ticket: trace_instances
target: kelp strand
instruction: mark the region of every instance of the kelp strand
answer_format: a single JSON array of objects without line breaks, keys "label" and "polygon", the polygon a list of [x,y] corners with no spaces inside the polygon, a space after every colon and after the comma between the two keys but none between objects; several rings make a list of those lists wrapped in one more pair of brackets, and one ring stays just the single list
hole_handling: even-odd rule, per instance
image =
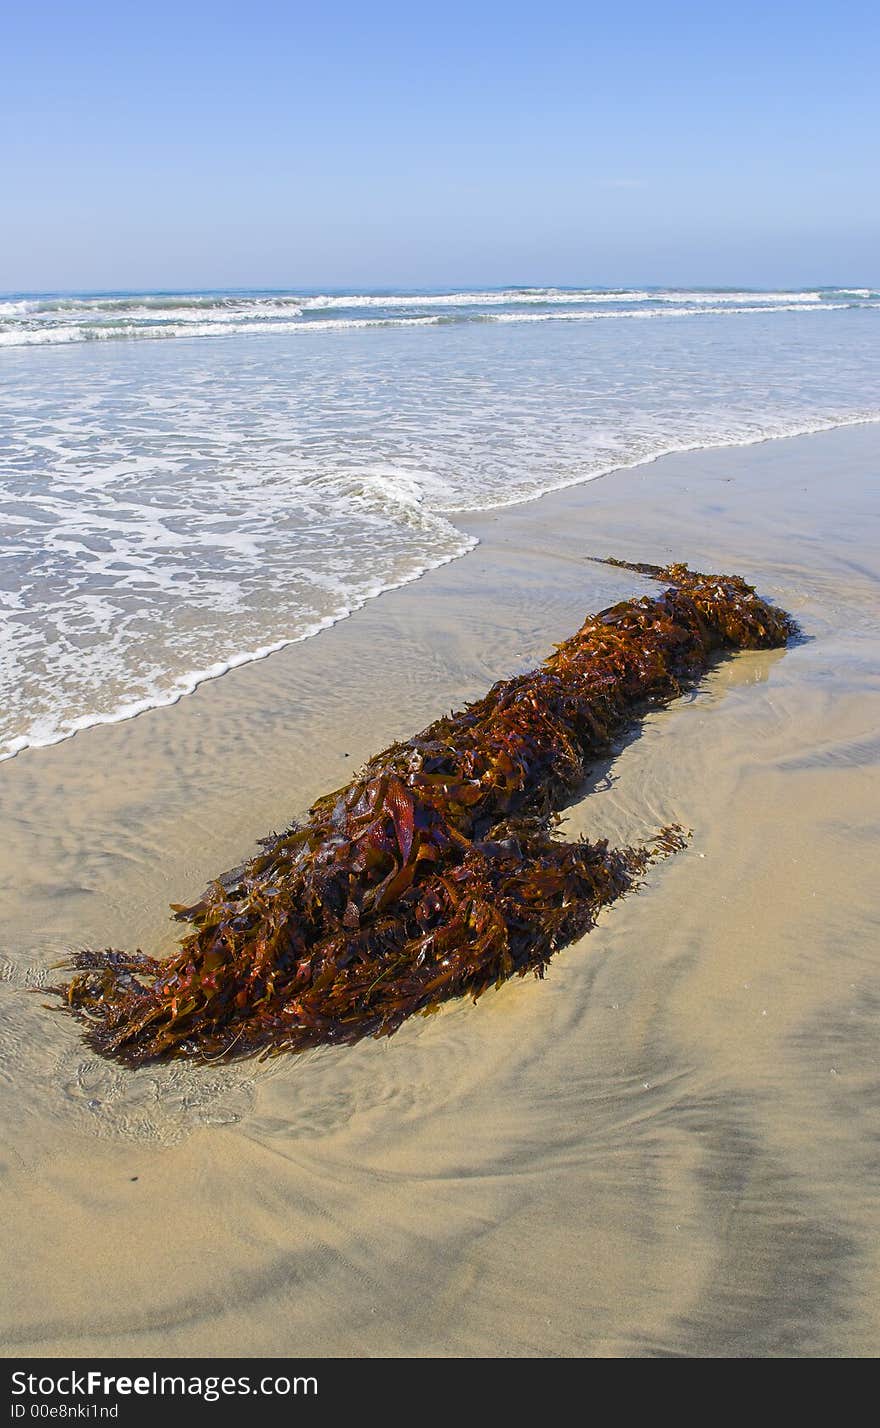
[{"label": "kelp strand", "polygon": [[264,841],[261,852],[237,872],[213,883],[197,904],[172,911],[194,927],[168,962],[112,949],[76,954],[77,977],[55,990],[84,1025],[94,1049],[131,1065],[171,1056],[207,1059],[291,1051],[392,1033],[413,1013],[432,1011],[446,998],[479,994],[515,974],[542,974],[554,951],[588,931],[600,909],[637,885],[652,859],[683,845],[681,830],[666,828],[646,847],[613,849],[605,841],[565,844],[552,836],[554,814],[582,783],[589,767],[644,710],[673,698],[704,671],[716,651],[782,646],[795,628],[788,615],[764,602],[740,577],[610,561],[667,583],[658,598],[629,599],[592,616],[535,671],[496,683],[485,697],[372,758],[351,784],[317,801],[306,823]]}]

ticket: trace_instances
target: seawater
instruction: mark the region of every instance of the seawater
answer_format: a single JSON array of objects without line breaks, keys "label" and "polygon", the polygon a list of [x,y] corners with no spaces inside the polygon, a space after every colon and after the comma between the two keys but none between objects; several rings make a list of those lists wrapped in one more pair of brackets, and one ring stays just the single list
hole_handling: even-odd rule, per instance
[{"label": "seawater", "polygon": [[466,513],[518,502],[674,451],[748,442],[880,418],[880,294],[866,288],[777,292],[666,290],[609,291],[544,289],[441,293],[263,293],[8,295],[0,308],[0,758],[175,700],[208,678],[318,632],[384,591],[470,550]]}]

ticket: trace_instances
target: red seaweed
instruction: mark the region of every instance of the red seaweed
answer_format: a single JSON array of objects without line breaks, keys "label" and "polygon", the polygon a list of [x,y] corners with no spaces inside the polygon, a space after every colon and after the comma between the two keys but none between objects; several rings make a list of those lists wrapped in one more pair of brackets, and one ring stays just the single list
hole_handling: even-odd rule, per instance
[{"label": "red seaweed", "polygon": [[554,815],[582,785],[587,770],[646,709],[669,701],[700,676],[718,651],[781,647],[796,628],[788,615],[765,602],[738,576],[691,573],[684,564],[661,567],[610,561],[667,583],[658,597],[625,600],[591,617],[535,671],[497,682],[486,696],[371,759],[352,782],[315,803],[307,821],[265,841],[250,863],[214,882],[195,905],[171,907],[192,929],[169,962],[112,949],[77,953],[73,981],[53,990],[85,1025],[87,1040],[98,1052],[129,1064],[176,1056],[200,1059],[272,1054],[393,1033],[412,1013],[433,1011],[447,998],[478,995],[515,974],[541,976],[555,951],[588,931],[601,908],[637,886],[651,861],[684,845],[681,829],[665,828],[645,847],[613,849],[605,841],[565,843],[553,836]]}]

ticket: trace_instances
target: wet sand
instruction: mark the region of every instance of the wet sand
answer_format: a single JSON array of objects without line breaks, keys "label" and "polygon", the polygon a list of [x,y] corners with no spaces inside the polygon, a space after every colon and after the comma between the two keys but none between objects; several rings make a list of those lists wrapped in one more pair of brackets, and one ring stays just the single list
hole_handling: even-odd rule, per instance
[{"label": "wet sand", "polygon": [[[880,428],[869,424],[814,436],[673,457],[502,512],[455,519],[483,542],[473,554],[377,601],[319,637],[204,686],[177,706],[20,756],[0,769],[0,890],[4,933],[0,1073],[3,1214],[0,1348],[4,1354],[873,1356],[880,1346],[876,853],[880,830],[878,605]],[[798,618],[805,638],[785,651],[739,655],[718,664],[691,696],[655,713],[595,776],[563,829],[630,842],[674,820],[695,830],[688,851],[654,868],[644,890],[607,910],[589,937],[558,954],[543,984],[530,979],[406,1025],[392,1040],[262,1064],[120,1070],[84,1051],[75,1024],[22,990],[52,981],[49,965],[74,945],[174,947],[167,902],[187,900],[379,748],[542,657],[590,611],[652,584],[588,562],[593,553],[737,571]]]}]

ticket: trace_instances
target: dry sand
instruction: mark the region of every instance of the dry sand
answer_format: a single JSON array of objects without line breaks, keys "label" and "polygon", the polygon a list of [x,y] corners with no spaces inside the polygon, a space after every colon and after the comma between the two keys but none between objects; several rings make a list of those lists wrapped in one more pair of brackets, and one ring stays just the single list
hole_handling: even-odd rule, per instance
[{"label": "dry sand", "polygon": [[[483,542],[472,555],[372,604],[322,636],[205,686],[175,707],[21,756],[1,769],[0,868],[6,985],[2,988],[2,1351],[8,1355],[872,1355],[880,1348],[876,871],[880,810],[877,629],[879,428],[872,425],[760,445],[673,457],[497,514],[459,518]],[[381,746],[541,657],[589,611],[650,585],[587,561],[593,553],[739,571],[799,618],[807,638],[785,652],[740,655],[719,665],[692,696],[652,715],[571,812],[569,828],[629,841],[673,820],[695,829],[688,851],[654,869],[645,890],[608,910],[590,937],[558,954],[543,984],[529,979],[407,1025],[389,1041],[259,1065],[118,1070],[85,1052],[74,1024],[21,989],[46,983],[48,965],[73,944],[174,946],[166,903],[188,898]]]}]

